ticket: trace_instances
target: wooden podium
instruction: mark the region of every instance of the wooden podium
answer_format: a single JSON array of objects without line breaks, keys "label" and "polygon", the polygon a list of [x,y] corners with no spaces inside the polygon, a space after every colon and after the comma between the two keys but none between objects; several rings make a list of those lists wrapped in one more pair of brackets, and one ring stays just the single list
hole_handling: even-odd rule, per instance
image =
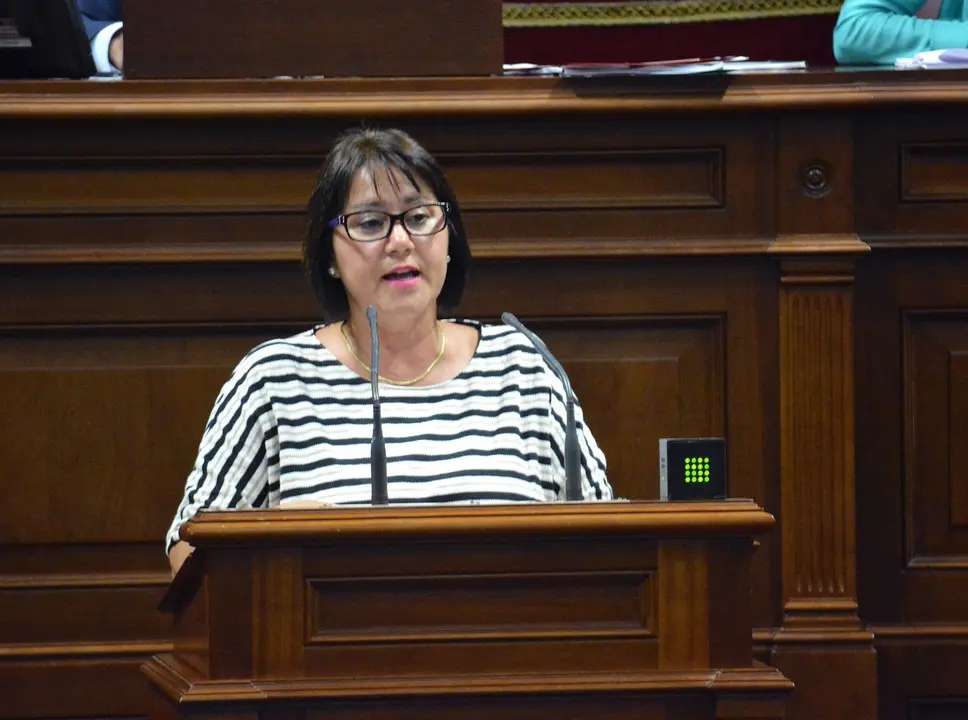
[{"label": "wooden podium", "polygon": [[749,500],[707,503],[626,502],[500,506],[351,508],[202,513],[182,533],[198,549],[173,582],[163,608],[175,614],[175,652],[154,657],[142,668],[157,691],[156,718],[230,718],[507,719],[780,718],[792,684],[777,669],[753,662],[749,573],[754,536],[770,530],[775,520]]}]

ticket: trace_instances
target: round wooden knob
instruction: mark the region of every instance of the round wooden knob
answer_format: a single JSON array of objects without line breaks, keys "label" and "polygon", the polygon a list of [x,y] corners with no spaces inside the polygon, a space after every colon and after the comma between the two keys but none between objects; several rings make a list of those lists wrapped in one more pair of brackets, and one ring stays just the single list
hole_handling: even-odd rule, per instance
[{"label": "round wooden knob", "polygon": [[830,191],[830,173],[826,165],[818,162],[805,166],[801,172],[801,182],[807,194],[815,197],[824,195]]}]

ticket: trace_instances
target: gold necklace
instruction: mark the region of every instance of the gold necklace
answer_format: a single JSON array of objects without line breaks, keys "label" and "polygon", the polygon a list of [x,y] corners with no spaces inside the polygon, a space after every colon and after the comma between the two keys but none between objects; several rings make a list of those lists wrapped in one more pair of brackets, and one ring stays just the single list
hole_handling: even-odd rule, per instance
[{"label": "gold necklace", "polygon": [[[426,378],[443,357],[445,352],[446,344],[446,334],[441,332],[441,343],[439,352],[427,368],[427,369],[415,378],[405,381],[398,381],[386,378],[378,374],[378,380],[385,383],[397,386],[411,386]],[[373,373],[370,367],[363,361],[354,349],[354,344],[347,333],[347,322],[341,323],[341,334],[345,345],[352,356],[365,370],[369,374]]]}]

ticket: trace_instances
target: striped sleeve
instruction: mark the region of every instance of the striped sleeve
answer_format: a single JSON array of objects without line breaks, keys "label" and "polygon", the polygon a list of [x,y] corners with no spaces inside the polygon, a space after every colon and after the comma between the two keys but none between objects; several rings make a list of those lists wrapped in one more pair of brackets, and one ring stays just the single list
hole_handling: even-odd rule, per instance
[{"label": "striped sleeve", "polygon": [[241,361],[221,390],[206,425],[194,466],[187,479],[183,496],[167,535],[166,550],[170,551],[179,538],[179,529],[202,509],[260,508],[266,506],[270,482],[270,465],[277,468],[278,450],[273,450],[277,430],[271,420],[272,410],[259,371],[260,358],[268,351],[269,344],[255,349]]},{"label": "striped sleeve", "polygon": [[[575,412],[579,449],[583,499],[587,501],[613,500],[613,491],[607,479],[605,456],[585,422],[581,406],[576,397]],[[567,413],[564,389],[557,377],[551,377],[552,394],[551,405],[552,427],[551,435],[552,449],[552,459],[555,475],[565,478],[564,459],[564,451],[567,422]]]},{"label": "striped sleeve", "polygon": [[[562,500],[564,496],[564,451],[567,422],[566,396],[564,385],[533,346],[521,333],[510,328],[503,328],[503,333],[511,344],[511,353],[507,361],[513,365],[532,366],[542,377],[541,383],[550,389],[550,410],[548,414],[550,425],[550,453],[553,477],[562,479],[557,484]],[[577,429],[583,500],[590,501],[613,500],[613,491],[607,479],[606,458],[585,422],[582,409],[576,396],[575,403],[575,420]]]}]

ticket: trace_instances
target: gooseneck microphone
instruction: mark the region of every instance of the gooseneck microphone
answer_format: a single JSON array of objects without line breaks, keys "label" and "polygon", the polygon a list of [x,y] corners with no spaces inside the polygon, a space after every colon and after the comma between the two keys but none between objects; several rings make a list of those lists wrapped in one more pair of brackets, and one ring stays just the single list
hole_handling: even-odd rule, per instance
[{"label": "gooseneck microphone", "polygon": [[565,479],[565,492],[567,501],[583,501],[580,471],[580,461],[577,430],[577,424],[575,418],[575,397],[568,377],[563,367],[537,335],[523,325],[512,313],[504,312],[501,317],[503,322],[525,335],[557,376],[564,387],[566,395],[566,424],[564,457]]},{"label": "gooseneck microphone", "polygon": [[371,341],[370,375],[373,412],[373,431],[371,443],[371,505],[385,505],[389,504],[388,493],[387,465],[385,444],[382,428],[382,419],[379,394],[379,343],[377,323],[377,313],[375,307],[371,305],[366,309]]}]

